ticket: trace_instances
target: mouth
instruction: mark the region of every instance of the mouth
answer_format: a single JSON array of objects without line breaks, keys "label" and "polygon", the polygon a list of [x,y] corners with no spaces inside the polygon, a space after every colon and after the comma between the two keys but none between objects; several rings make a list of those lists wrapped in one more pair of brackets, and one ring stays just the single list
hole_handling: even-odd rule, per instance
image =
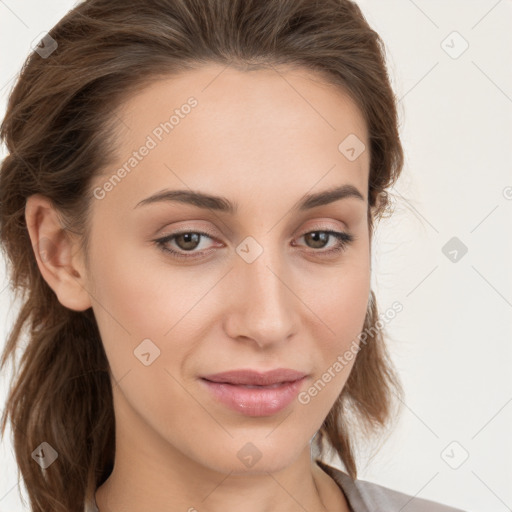
[{"label": "mouth", "polygon": [[[212,376],[204,377],[200,379],[210,396],[217,402],[241,414],[254,417],[271,416],[277,414],[290,406],[292,402],[297,395],[307,378],[305,374],[297,372],[292,376],[289,372],[283,381],[282,373],[264,374],[259,374],[255,376],[254,372],[246,372],[242,377],[239,372],[235,375],[232,371],[229,376],[219,374],[215,375],[216,380],[212,380]],[[267,382],[277,378],[277,382]],[[227,382],[222,379],[228,379],[232,382]],[[266,379],[267,383],[260,383]],[[253,381],[260,381],[259,385]]]}]

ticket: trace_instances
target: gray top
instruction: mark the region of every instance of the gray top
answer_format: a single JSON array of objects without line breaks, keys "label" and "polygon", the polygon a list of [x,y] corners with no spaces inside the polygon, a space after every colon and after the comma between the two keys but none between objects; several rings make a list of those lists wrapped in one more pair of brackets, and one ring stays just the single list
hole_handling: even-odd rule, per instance
[{"label": "gray top", "polygon": [[[454,508],[432,501],[410,495],[387,488],[378,484],[358,479],[354,480],[346,473],[315,458],[317,465],[327,473],[338,485],[344,494],[349,506],[351,512],[396,512],[400,510],[404,510],[404,512],[467,512]],[[85,512],[99,512],[95,503],[85,506]]]},{"label": "gray top", "polygon": [[316,463],[328,474],[333,478],[343,492],[350,508],[351,512],[396,512],[402,510],[405,512],[467,512],[456,508],[451,507],[435,502],[396,491],[378,484],[358,479],[354,480],[346,473],[338,469],[328,465],[316,458]]}]

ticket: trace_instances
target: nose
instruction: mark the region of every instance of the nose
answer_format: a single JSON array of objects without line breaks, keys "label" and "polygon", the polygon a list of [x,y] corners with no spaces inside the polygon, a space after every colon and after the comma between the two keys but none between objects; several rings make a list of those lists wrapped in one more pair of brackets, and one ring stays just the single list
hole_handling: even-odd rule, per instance
[{"label": "nose", "polygon": [[287,342],[292,335],[297,331],[299,323],[299,311],[300,299],[294,294],[291,279],[290,265],[286,265],[282,257],[270,257],[270,250],[266,250],[253,262],[249,263],[240,258],[236,260],[234,269],[230,274],[230,282],[226,284],[229,290],[229,300],[226,306],[225,329],[228,335],[233,339],[250,340],[261,348],[270,348]]}]

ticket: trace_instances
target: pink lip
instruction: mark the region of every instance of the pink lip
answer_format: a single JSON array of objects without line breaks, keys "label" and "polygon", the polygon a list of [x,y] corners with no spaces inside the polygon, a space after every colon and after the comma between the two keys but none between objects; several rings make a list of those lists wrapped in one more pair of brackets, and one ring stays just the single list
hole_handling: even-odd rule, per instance
[{"label": "pink lip", "polygon": [[305,373],[294,370],[283,368],[276,369],[264,372],[259,372],[255,370],[247,369],[248,370],[241,369],[203,376],[202,378],[213,382],[234,384],[241,385],[269,385],[286,382],[290,382],[298,380],[306,376]]},{"label": "pink lip", "polygon": [[[295,398],[306,378],[306,374],[292,370],[284,369],[277,369],[269,372],[261,373],[251,370],[237,370],[208,376],[200,379],[217,400],[234,410],[248,416],[269,416],[277,413],[286,408]],[[259,386],[259,388],[250,388],[246,385]]]}]

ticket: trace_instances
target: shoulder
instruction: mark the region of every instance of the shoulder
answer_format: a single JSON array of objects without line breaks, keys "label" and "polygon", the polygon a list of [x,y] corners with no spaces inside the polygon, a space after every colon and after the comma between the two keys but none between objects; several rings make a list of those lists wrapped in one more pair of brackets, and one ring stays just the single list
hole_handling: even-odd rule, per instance
[{"label": "shoulder", "polygon": [[384,486],[371,482],[358,479],[354,480],[346,473],[337,468],[328,465],[317,459],[318,465],[332,477],[341,488],[354,512],[390,512],[400,510],[404,512],[465,512],[465,511],[436,502],[400,492]]},{"label": "shoulder", "polygon": [[403,510],[409,512],[464,512],[464,511],[436,502],[404,493],[382,486],[378,484],[362,480],[356,480],[354,483],[363,499],[368,506],[369,510],[375,510],[379,509],[386,510]]}]

